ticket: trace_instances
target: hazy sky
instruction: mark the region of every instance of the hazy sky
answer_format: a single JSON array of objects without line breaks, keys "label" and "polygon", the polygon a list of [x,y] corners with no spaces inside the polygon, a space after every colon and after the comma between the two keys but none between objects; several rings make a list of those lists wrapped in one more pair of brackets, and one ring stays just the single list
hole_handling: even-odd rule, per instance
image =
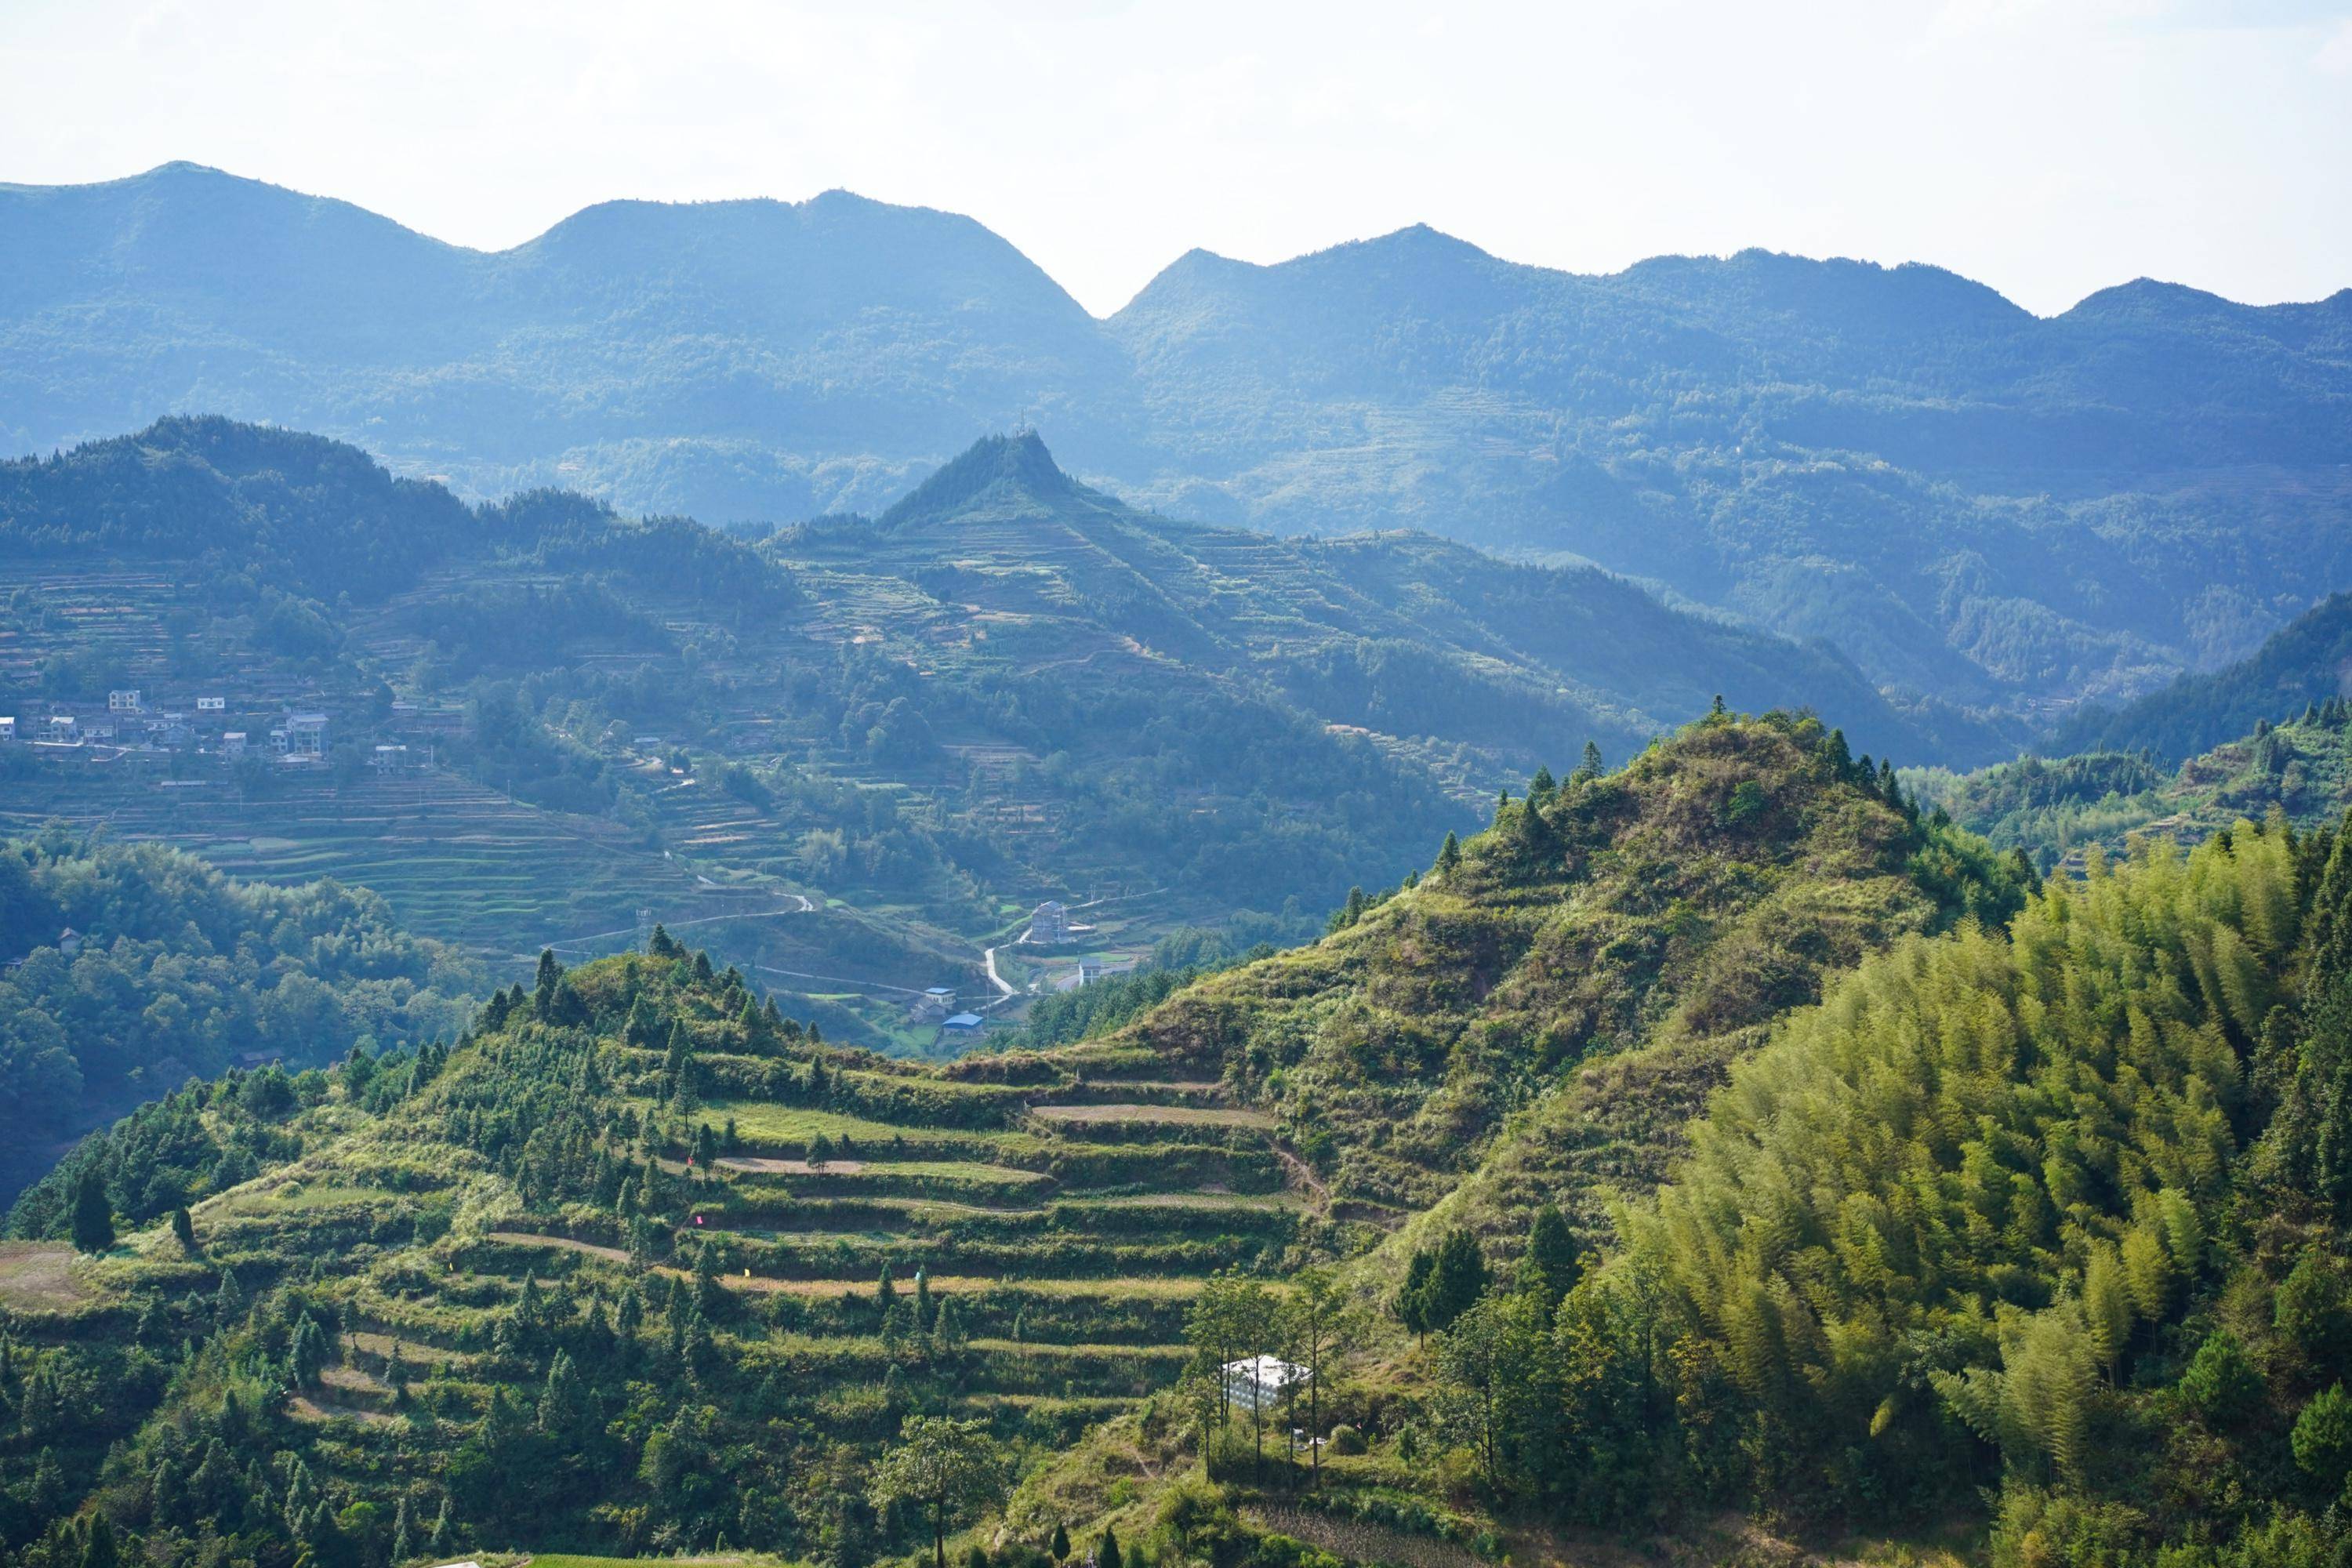
[{"label": "hazy sky", "polygon": [[56,184],[110,178],[182,158],[360,203],[442,238],[492,248],[520,242],[581,205],[609,197],[806,196],[830,187],[970,213],[1019,246],[1095,311],[1108,312],[1191,246],[1265,262],[1423,220],[1515,260],[1601,271],[1660,252],[1724,252],[1745,247],[1946,264],[2047,313],[2104,286],[2147,274],[2256,301],[2319,298],[2352,282],[2352,0],[1968,0],[1803,5],[1724,0],[1612,5],[1159,0],[948,5],[445,0],[0,0],[0,180]]}]

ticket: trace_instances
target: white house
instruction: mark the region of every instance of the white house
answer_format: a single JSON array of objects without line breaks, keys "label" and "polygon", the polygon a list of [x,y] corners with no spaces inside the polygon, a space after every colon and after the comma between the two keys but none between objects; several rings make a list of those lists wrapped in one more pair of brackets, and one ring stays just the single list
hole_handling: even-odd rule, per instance
[{"label": "white house", "polygon": [[59,742],[72,742],[78,738],[79,729],[78,721],[74,716],[66,714],[55,714],[48,719],[49,739]]},{"label": "white house", "polygon": [[242,757],[247,751],[248,736],[247,731],[225,731],[221,741],[221,752],[225,758],[234,759]]},{"label": "white house", "polygon": [[317,762],[325,759],[328,715],[313,712],[289,713],[281,727],[273,728],[271,734],[274,749],[289,762]]},{"label": "white house", "polygon": [[14,716],[0,716],[0,742],[13,741],[17,738],[16,721]]},{"label": "white house", "polygon": [[115,713],[138,713],[142,710],[142,691],[138,689],[110,689],[108,700],[108,711]]},{"label": "white house", "polygon": [[200,696],[195,699],[195,708],[198,712],[225,712],[226,700],[222,696]]},{"label": "white house", "polygon": [[1255,1412],[1270,1409],[1287,1394],[1311,1379],[1309,1368],[1265,1354],[1225,1363],[1222,1370],[1228,1397],[1240,1408]]}]

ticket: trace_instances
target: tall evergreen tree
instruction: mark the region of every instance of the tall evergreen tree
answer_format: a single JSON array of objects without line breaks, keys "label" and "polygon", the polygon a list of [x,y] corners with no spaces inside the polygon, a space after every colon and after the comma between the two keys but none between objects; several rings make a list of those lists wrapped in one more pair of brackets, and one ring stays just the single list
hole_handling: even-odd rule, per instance
[{"label": "tall evergreen tree", "polygon": [[1440,876],[1448,875],[1459,868],[1463,858],[1458,838],[1455,833],[1449,829],[1437,855],[1435,868]]},{"label": "tall evergreen tree", "polygon": [[116,1236],[111,1207],[101,1174],[94,1168],[86,1169],[76,1184],[71,1218],[71,1241],[78,1251],[88,1254],[104,1253],[115,1245]]}]

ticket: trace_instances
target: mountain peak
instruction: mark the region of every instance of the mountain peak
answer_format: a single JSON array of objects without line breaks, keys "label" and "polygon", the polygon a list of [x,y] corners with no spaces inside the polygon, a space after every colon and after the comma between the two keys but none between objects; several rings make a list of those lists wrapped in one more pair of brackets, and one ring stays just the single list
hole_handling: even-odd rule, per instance
[{"label": "mountain peak", "polygon": [[1001,489],[1044,501],[1069,496],[1077,487],[1060,468],[1036,432],[1024,428],[1007,435],[986,437],[938,469],[883,515],[882,524],[892,527],[945,515],[963,508],[992,489]]}]

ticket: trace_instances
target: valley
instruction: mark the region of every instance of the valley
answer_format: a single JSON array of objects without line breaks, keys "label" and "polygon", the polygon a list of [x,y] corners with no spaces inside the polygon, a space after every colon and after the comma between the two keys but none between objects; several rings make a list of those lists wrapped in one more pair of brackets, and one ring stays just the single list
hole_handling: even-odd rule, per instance
[{"label": "valley", "polygon": [[[2040,315],[1953,271],[1742,250],[1580,273],[1516,264],[1421,224],[1264,265],[1192,249],[1104,316],[973,219],[859,197],[595,204],[505,249],[451,246],[349,204],[178,163],[103,184],[0,184],[1,443],[0,613],[0,1568],[2344,1568],[2352,1554],[2352,294],[2258,307],[2142,279]],[[568,90],[622,115],[685,19]],[[830,121],[841,106],[766,83],[748,97]],[[177,52],[177,11],[132,30]]]}]

